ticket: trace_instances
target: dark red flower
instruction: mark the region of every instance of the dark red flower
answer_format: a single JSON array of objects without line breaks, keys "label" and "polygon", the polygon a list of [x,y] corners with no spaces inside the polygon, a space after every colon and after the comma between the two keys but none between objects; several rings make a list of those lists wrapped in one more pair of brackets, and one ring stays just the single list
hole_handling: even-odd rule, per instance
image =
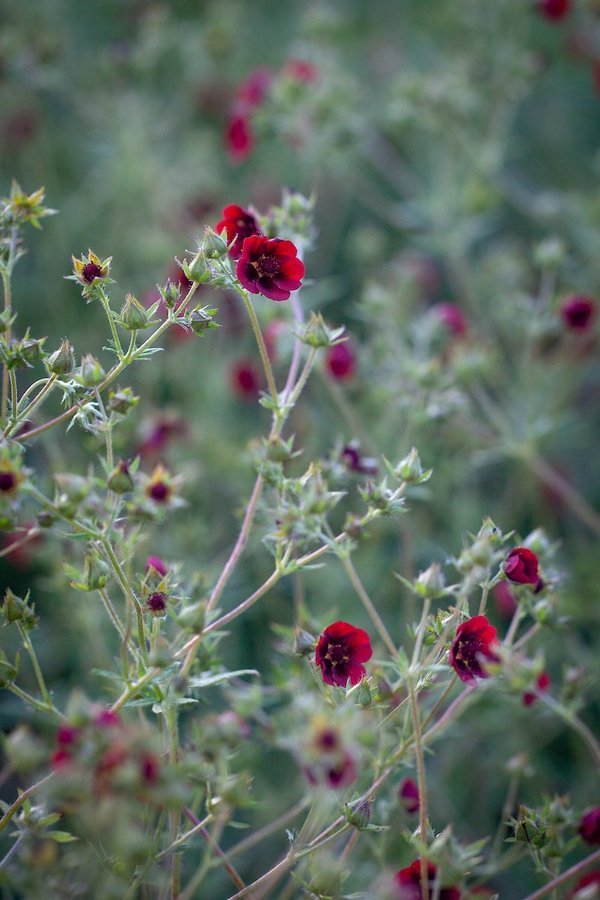
[{"label": "dark red flower", "polygon": [[354,376],[356,368],[356,360],[354,351],[349,341],[334,345],[327,349],[325,357],[325,367],[329,374],[335,379],[341,381],[345,381],[350,379]]},{"label": "dark red flower", "polygon": [[516,610],[517,606],[517,602],[511,590],[506,581],[500,581],[493,589],[493,596],[497,613],[504,618],[511,618]]},{"label": "dark red flower", "polygon": [[338,621],[325,628],[317,643],[315,655],[315,662],[321,669],[323,679],[325,683],[345,687],[349,679],[351,685],[356,685],[365,674],[365,668],[363,664],[371,658],[372,650],[369,637],[367,632],[346,622]]},{"label": "dark red flower", "polygon": [[187,429],[187,425],[185,421],[171,414],[165,414],[157,417],[145,431],[145,435],[137,450],[137,454],[142,456],[149,455],[159,455],[164,452],[169,442],[174,438],[185,436]]},{"label": "dark red flower", "polygon": [[399,798],[406,812],[411,813],[416,813],[419,811],[420,803],[419,789],[417,784],[412,778],[406,778],[401,784],[399,792]]},{"label": "dark red flower", "polygon": [[[596,870],[585,875],[577,882],[570,896],[571,900],[593,900],[600,897],[600,870]],[[591,887],[593,885],[598,885],[597,890],[593,892],[584,889]]]},{"label": "dark red flower", "polygon": [[457,304],[443,303],[434,307],[435,312],[448,331],[454,336],[459,337],[465,334],[468,328],[466,316]]},{"label": "dark red flower", "polygon": [[121,728],[123,724],[117,713],[113,712],[109,709],[104,709],[97,714],[94,720],[94,725],[100,728],[104,729]]},{"label": "dark red flower", "polygon": [[510,581],[520,584],[528,584],[537,585],[539,580],[538,565],[538,556],[526,547],[517,547],[510,551],[505,562],[504,567],[505,574]]},{"label": "dark red flower", "polygon": [[251,360],[246,360],[235,363],[231,368],[229,372],[229,380],[232,391],[240,398],[246,400],[254,400],[258,397],[262,382],[261,371],[259,367]]},{"label": "dark red flower", "polygon": [[361,455],[360,446],[354,441],[342,448],[341,454],[341,458],[349,470],[359,474],[376,475],[378,471],[378,466],[376,460],[371,457],[365,457]]},{"label": "dark red flower", "polygon": [[61,725],[57,730],[56,738],[58,746],[64,748],[70,746],[77,742],[81,733],[81,729],[70,725]]},{"label": "dark red flower", "polygon": [[242,112],[245,110],[251,110],[262,104],[270,87],[273,77],[272,71],[266,66],[261,66],[253,70],[239,86],[236,92],[236,102],[235,107],[238,112]]},{"label": "dark red flower", "polygon": [[478,678],[488,678],[488,673],[484,666],[484,660],[495,661],[499,660],[494,651],[497,640],[497,632],[485,616],[479,615],[464,622],[458,627],[449,652],[449,663],[463,682],[469,683],[474,681]]},{"label": "dark red flower", "polygon": [[308,84],[316,81],[319,73],[317,67],[308,61],[300,59],[290,59],[285,65],[283,69],[284,74],[302,83]]},{"label": "dark red flower", "polygon": [[330,787],[335,788],[342,788],[354,783],[357,777],[357,772],[354,760],[349,753],[344,753],[342,760],[326,770],[326,780]]},{"label": "dark red flower", "polygon": [[257,234],[244,239],[241,255],[237,264],[237,277],[244,288],[254,294],[262,294],[271,300],[280,301],[289,299],[291,291],[301,288],[301,281],[304,276],[304,265],[297,255],[297,249],[291,241],[275,238],[271,239]]},{"label": "dark red flower", "polygon": [[[538,692],[547,690],[550,684],[550,680],[549,676],[546,672],[542,672],[537,679],[535,686]],[[522,701],[524,705],[529,706],[533,704],[538,698],[536,693],[529,691],[525,691],[522,697]]]},{"label": "dark red flower", "polygon": [[592,845],[600,845],[600,807],[598,806],[588,810],[582,815],[579,826],[578,831],[583,840]]},{"label": "dark red flower", "polygon": [[227,205],[222,212],[223,219],[215,225],[215,230],[217,233],[226,232],[226,239],[228,244],[235,240],[230,250],[230,254],[232,258],[237,260],[241,254],[244,239],[250,236],[260,234],[257,221],[252,212],[238,205]]},{"label": "dark red flower", "polygon": [[232,162],[239,163],[247,159],[254,149],[255,143],[248,115],[234,114],[228,119],[225,135],[225,142],[230,158]]},{"label": "dark red flower", "polygon": [[560,313],[564,323],[570,330],[577,331],[586,331],[592,323],[595,313],[595,306],[594,302],[591,298],[584,296],[572,296],[563,303],[560,309]]},{"label": "dark red flower", "polygon": [[16,487],[18,483],[18,478],[16,473],[11,471],[0,471],[0,493],[11,494],[9,493],[14,493]]},{"label": "dark red flower", "polygon": [[153,784],[158,778],[160,767],[159,761],[157,757],[148,753],[144,753],[140,760],[140,774],[142,779],[145,784]]},{"label": "dark red flower", "polygon": [[146,601],[146,607],[149,612],[156,616],[161,616],[166,613],[167,605],[167,596],[162,592],[156,591],[149,596]]},{"label": "dark red flower", "polygon": [[67,749],[63,748],[58,748],[52,755],[51,760],[51,764],[53,768],[61,768],[71,761],[71,754]]},{"label": "dark red flower", "polygon": [[[408,866],[398,871],[394,877],[394,882],[399,891],[399,900],[422,900],[421,881],[421,861],[417,858]],[[457,887],[443,887],[438,894],[439,900],[460,900],[461,892]],[[431,897],[436,881],[437,867],[432,863],[428,861],[427,866],[429,892]]]},{"label": "dark red flower", "polygon": [[146,567],[148,570],[152,570],[162,577],[166,576],[168,572],[168,568],[162,559],[157,556],[152,555],[147,558]]},{"label": "dark red flower", "polygon": [[558,21],[567,16],[570,10],[570,4],[571,0],[538,0],[537,7],[540,13],[547,19],[551,21]]},{"label": "dark red flower", "polygon": [[99,265],[93,262],[89,262],[82,267],[82,278],[86,283],[91,284],[97,279],[104,277],[105,273],[104,269]]}]

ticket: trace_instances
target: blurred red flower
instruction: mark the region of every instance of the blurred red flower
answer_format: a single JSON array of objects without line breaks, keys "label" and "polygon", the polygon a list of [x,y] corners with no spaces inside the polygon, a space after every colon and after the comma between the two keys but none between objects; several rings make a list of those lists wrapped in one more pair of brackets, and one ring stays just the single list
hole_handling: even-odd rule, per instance
[{"label": "blurred red flower", "polygon": [[327,349],[325,357],[325,367],[329,374],[335,379],[341,381],[349,380],[354,376],[356,369],[356,357],[352,346],[349,341],[334,345]]},{"label": "blurred red flower", "polygon": [[[421,881],[421,861],[417,858],[408,866],[398,871],[394,877],[395,884],[399,891],[398,897],[402,900],[422,900]],[[443,887],[436,895],[441,900],[460,900],[461,892],[455,887]],[[437,868],[433,863],[427,862],[428,886],[430,894],[434,890]]]},{"label": "blurred red flower", "polygon": [[252,212],[238,205],[227,205],[222,212],[223,219],[214,227],[217,233],[226,232],[226,239],[228,244],[235,240],[233,245],[230,250],[230,254],[232,258],[237,260],[241,254],[244,239],[250,236],[260,234],[257,221]]},{"label": "blurred red flower", "polygon": [[479,678],[485,678],[489,677],[483,663],[484,660],[499,661],[493,649],[497,643],[497,632],[485,616],[480,615],[467,620],[458,627],[449,652],[449,662],[461,680],[466,683],[472,682]]},{"label": "blurred red flower", "polygon": [[510,551],[504,565],[504,570],[507,577],[510,581],[520,584],[528,584],[537,585],[540,580],[538,570],[538,556],[526,547],[517,547]]}]

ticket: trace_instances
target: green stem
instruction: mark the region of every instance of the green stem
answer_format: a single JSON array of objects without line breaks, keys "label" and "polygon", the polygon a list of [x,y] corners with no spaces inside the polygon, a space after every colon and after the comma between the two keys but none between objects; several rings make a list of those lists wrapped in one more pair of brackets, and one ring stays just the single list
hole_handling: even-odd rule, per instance
[{"label": "green stem", "polygon": [[124,354],[119,335],[117,330],[109,300],[103,288],[101,286],[98,292],[103,307],[108,320],[117,354],[119,360],[123,360]]},{"label": "green stem", "polygon": [[[414,678],[414,672],[408,672],[407,685],[409,696],[409,703],[413,725],[413,729],[417,767],[417,776],[419,795],[419,835],[422,845],[427,845],[427,802],[426,783],[422,734],[420,717],[418,708]],[[429,883],[427,862],[426,858],[422,853],[420,863],[421,885],[421,892],[423,900],[429,900]]]},{"label": "green stem", "polygon": [[16,376],[14,369],[10,369],[8,374],[9,378],[11,401],[11,417],[15,416],[17,407],[18,397],[18,392]]},{"label": "green stem", "polygon": [[46,713],[51,713],[61,720],[65,720],[66,717],[55,707],[50,703],[49,705],[42,701],[37,699],[14,683],[11,683],[5,688],[20,698],[25,703],[31,706],[39,712]]},{"label": "green stem", "polygon": [[582,872],[592,864],[600,860],[600,848],[582,860],[575,864],[553,879],[543,887],[528,896],[523,900],[539,900],[547,896],[564,883]]},{"label": "green stem", "polygon": [[37,657],[36,653],[27,630],[18,621],[17,625],[23,643],[29,655],[40,691],[45,704],[49,709],[53,709],[53,703],[45,682]]},{"label": "green stem", "polygon": [[597,766],[600,768],[600,745],[591,731],[585,723],[581,721],[573,711],[567,709],[555,700],[546,691],[535,691],[536,697],[542,701],[579,734],[588,747],[592,755]]},{"label": "green stem", "polygon": [[[41,380],[33,384],[28,390],[24,392],[19,401],[16,408],[13,412],[12,420],[7,426],[4,433],[4,437],[8,437],[11,434],[18,423],[27,419],[28,417],[47,395],[53,386],[58,376],[54,373],[50,378]],[[39,393],[25,408],[19,411],[19,406],[28,395],[32,388],[40,384],[43,381],[43,386]]]},{"label": "green stem", "polygon": [[119,583],[125,596],[131,603],[135,611],[138,629],[138,640],[143,662],[147,667],[148,659],[144,623],[142,607],[131,587],[115,554],[109,540],[104,536],[101,541],[103,547]]},{"label": "green stem", "polygon": [[347,574],[363,605],[367,613],[371,619],[383,642],[393,658],[396,658],[398,651],[377,610],[370,598],[350,558],[343,552],[338,555]]},{"label": "green stem", "polygon": [[428,615],[429,613],[431,601],[427,596],[424,600],[422,613],[420,622],[417,630],[411,665],[414,669],[418,662],[425,633],[425,629]]},{"label": "green stem", "polygon": [[253,304],[245,291],[240,288],[239,290],[244,300],[245,305],[249,315],[252,327],[258,346],[270,393],[275,407],[277,407],[279,400],[272,369],[258,320]]},{"label": "green stem", "polygon": [[54,776],[54,772],[50,772],[49,774],[19,794],[15,801],[10,805],[0,820],[0,832],[6,827],[14,816],[28,799],[31,796],[42,787]]}]

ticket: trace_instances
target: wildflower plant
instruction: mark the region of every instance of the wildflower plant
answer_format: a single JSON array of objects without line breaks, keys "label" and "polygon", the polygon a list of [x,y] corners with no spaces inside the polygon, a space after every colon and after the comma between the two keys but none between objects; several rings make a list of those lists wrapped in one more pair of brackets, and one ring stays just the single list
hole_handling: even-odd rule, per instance
[{"label": "wildflower plant", "polygon": [[[375,86],[344,70],[345,35],[337,4],[313,7],[300,17],[301,44],[284,63],[246,69],[235,85],[215,76],[197,104],[218,100],[211,172],[226,171],[219,193],[154,290],[111,231],[64,254],[69,304],[87,324],[54,340],[41,335],[39,317],[16,301],[30,227],[43,230],[27,259],[37,261],[49,231],[44,189],[13,187],[0,204],[0,270],[5,308],[0,315],[0,519],[3,571],[0,685],[7,701],[0,885],[7,896],[160,897],[366,897],[457,900],[477,896],[593,896],[600,856],[597,713],[592,697],[595,668],[576,580],[594,555],[584,550],[600,533],[593,493],[578,490],[587,412],[594,399],[595,295],[591,200],[525,190],[513,173],[508,139],[534,65],[516,50],[525,28],[551,42],[579,15],[595,20],[594,4],[505,1],[489,12],[498,28],[489,43],[474,2],[447,13],[453,40],[472,39],[473,50],[422,70],[409,54]],[[236,39],[226,4],[208,4],[203,54],[191,54],[187,30],[140,12],[138,58],[126,47],[123,77],[134,78],[141,59],[167,46],[189,77],[220,59]],[[326,200],[285,189],[279,204],[248,203],[251,166],[278,141],[307,166],[323,162]],[[343,244],[327,202],[328,189],[361,204]],[[377,99],[358,116],[356,103],[371,90]],[[339,243],[342,264],[333,278],[328,267]],[[340,187],[333,173],[358,175]],[[417,9],[406,20],[421,35]]]}]

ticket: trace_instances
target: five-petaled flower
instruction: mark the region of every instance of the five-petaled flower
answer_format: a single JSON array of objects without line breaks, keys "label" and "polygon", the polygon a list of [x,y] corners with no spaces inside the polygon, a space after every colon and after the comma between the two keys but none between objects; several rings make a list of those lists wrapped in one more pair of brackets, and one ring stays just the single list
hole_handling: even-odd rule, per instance
[{"label": "five-petaled flower", "polygon": [[508,579],[515,583],[537,585],[540,580],[538,569],[538,557],[534,552],[525,547],[517,547],[510,551],[504,564],[504,571]]},{"label": "five-petaled flower", "polygon": [[365,673],[364,663],[368,661],[372,655],[371,643],[367,632],[346,622],[338,621],[325,628],[316,645],[315,662],[321,669],[322,676],[325,683],[345,687],[348,681],[354,686],[359,683]]},{"label": "five-petaled flower", "polygon": [[578,831],[583,840],[592,845],[600,845],[600,805],[587,810],[582,816],[579,825]]},{"label": "five-petaled flower", "polygon": [[[421,859],[416,859],[408,866],[398,871],[394,877],[395,886],[398,890],[397,896],[402,900],[422,900],[421,881]],[[441,887],[435,896],[442,900],[460,900],[461,892],[457,887]],[[428,887],[430,896],[436,886],[437,874],[437,868],[432,862],[427,862]]]},{"label": "five-petaled flower", "polygon": [[229,251],[231,257],[236,260],[241,256],[243,243],[246,238],[260,233],[257,221],[252,212],[240,206],[232,204],[225,207],[222,212],[223,219],[215,225],[216,233],[226,232],[227,243],[232,245]]},{"label": "five-petaled flower", "polygon": [[583,332],[589,328],[593,321],[595,313],[595,305],[593,300],[585,296],[577,295],[570,297],[564,301],[560,308],[560,314],[564,323],[570,330]]},{"label": "five-petaled flower", "polygon": [[254,235],[243,240],[242,252],[237,264],[237,277],[244,288],[252,294],[261,294],[275,301],[288,300],[291,292],[300,288],[304,272],[304,264],[297,256],[297,248],[291,241]]},{"label": "five-petaled flower", "polygon": [[495,648],[497,644],[497,632],[484,615],[478,615],[462,623],[457,629],[449,653],[449,662],[461,680],[467,683],[473,682],[478,678],[488,678],[489,674],[485,667],[485,660],[497,662],[498,658],[495,652]]}]

